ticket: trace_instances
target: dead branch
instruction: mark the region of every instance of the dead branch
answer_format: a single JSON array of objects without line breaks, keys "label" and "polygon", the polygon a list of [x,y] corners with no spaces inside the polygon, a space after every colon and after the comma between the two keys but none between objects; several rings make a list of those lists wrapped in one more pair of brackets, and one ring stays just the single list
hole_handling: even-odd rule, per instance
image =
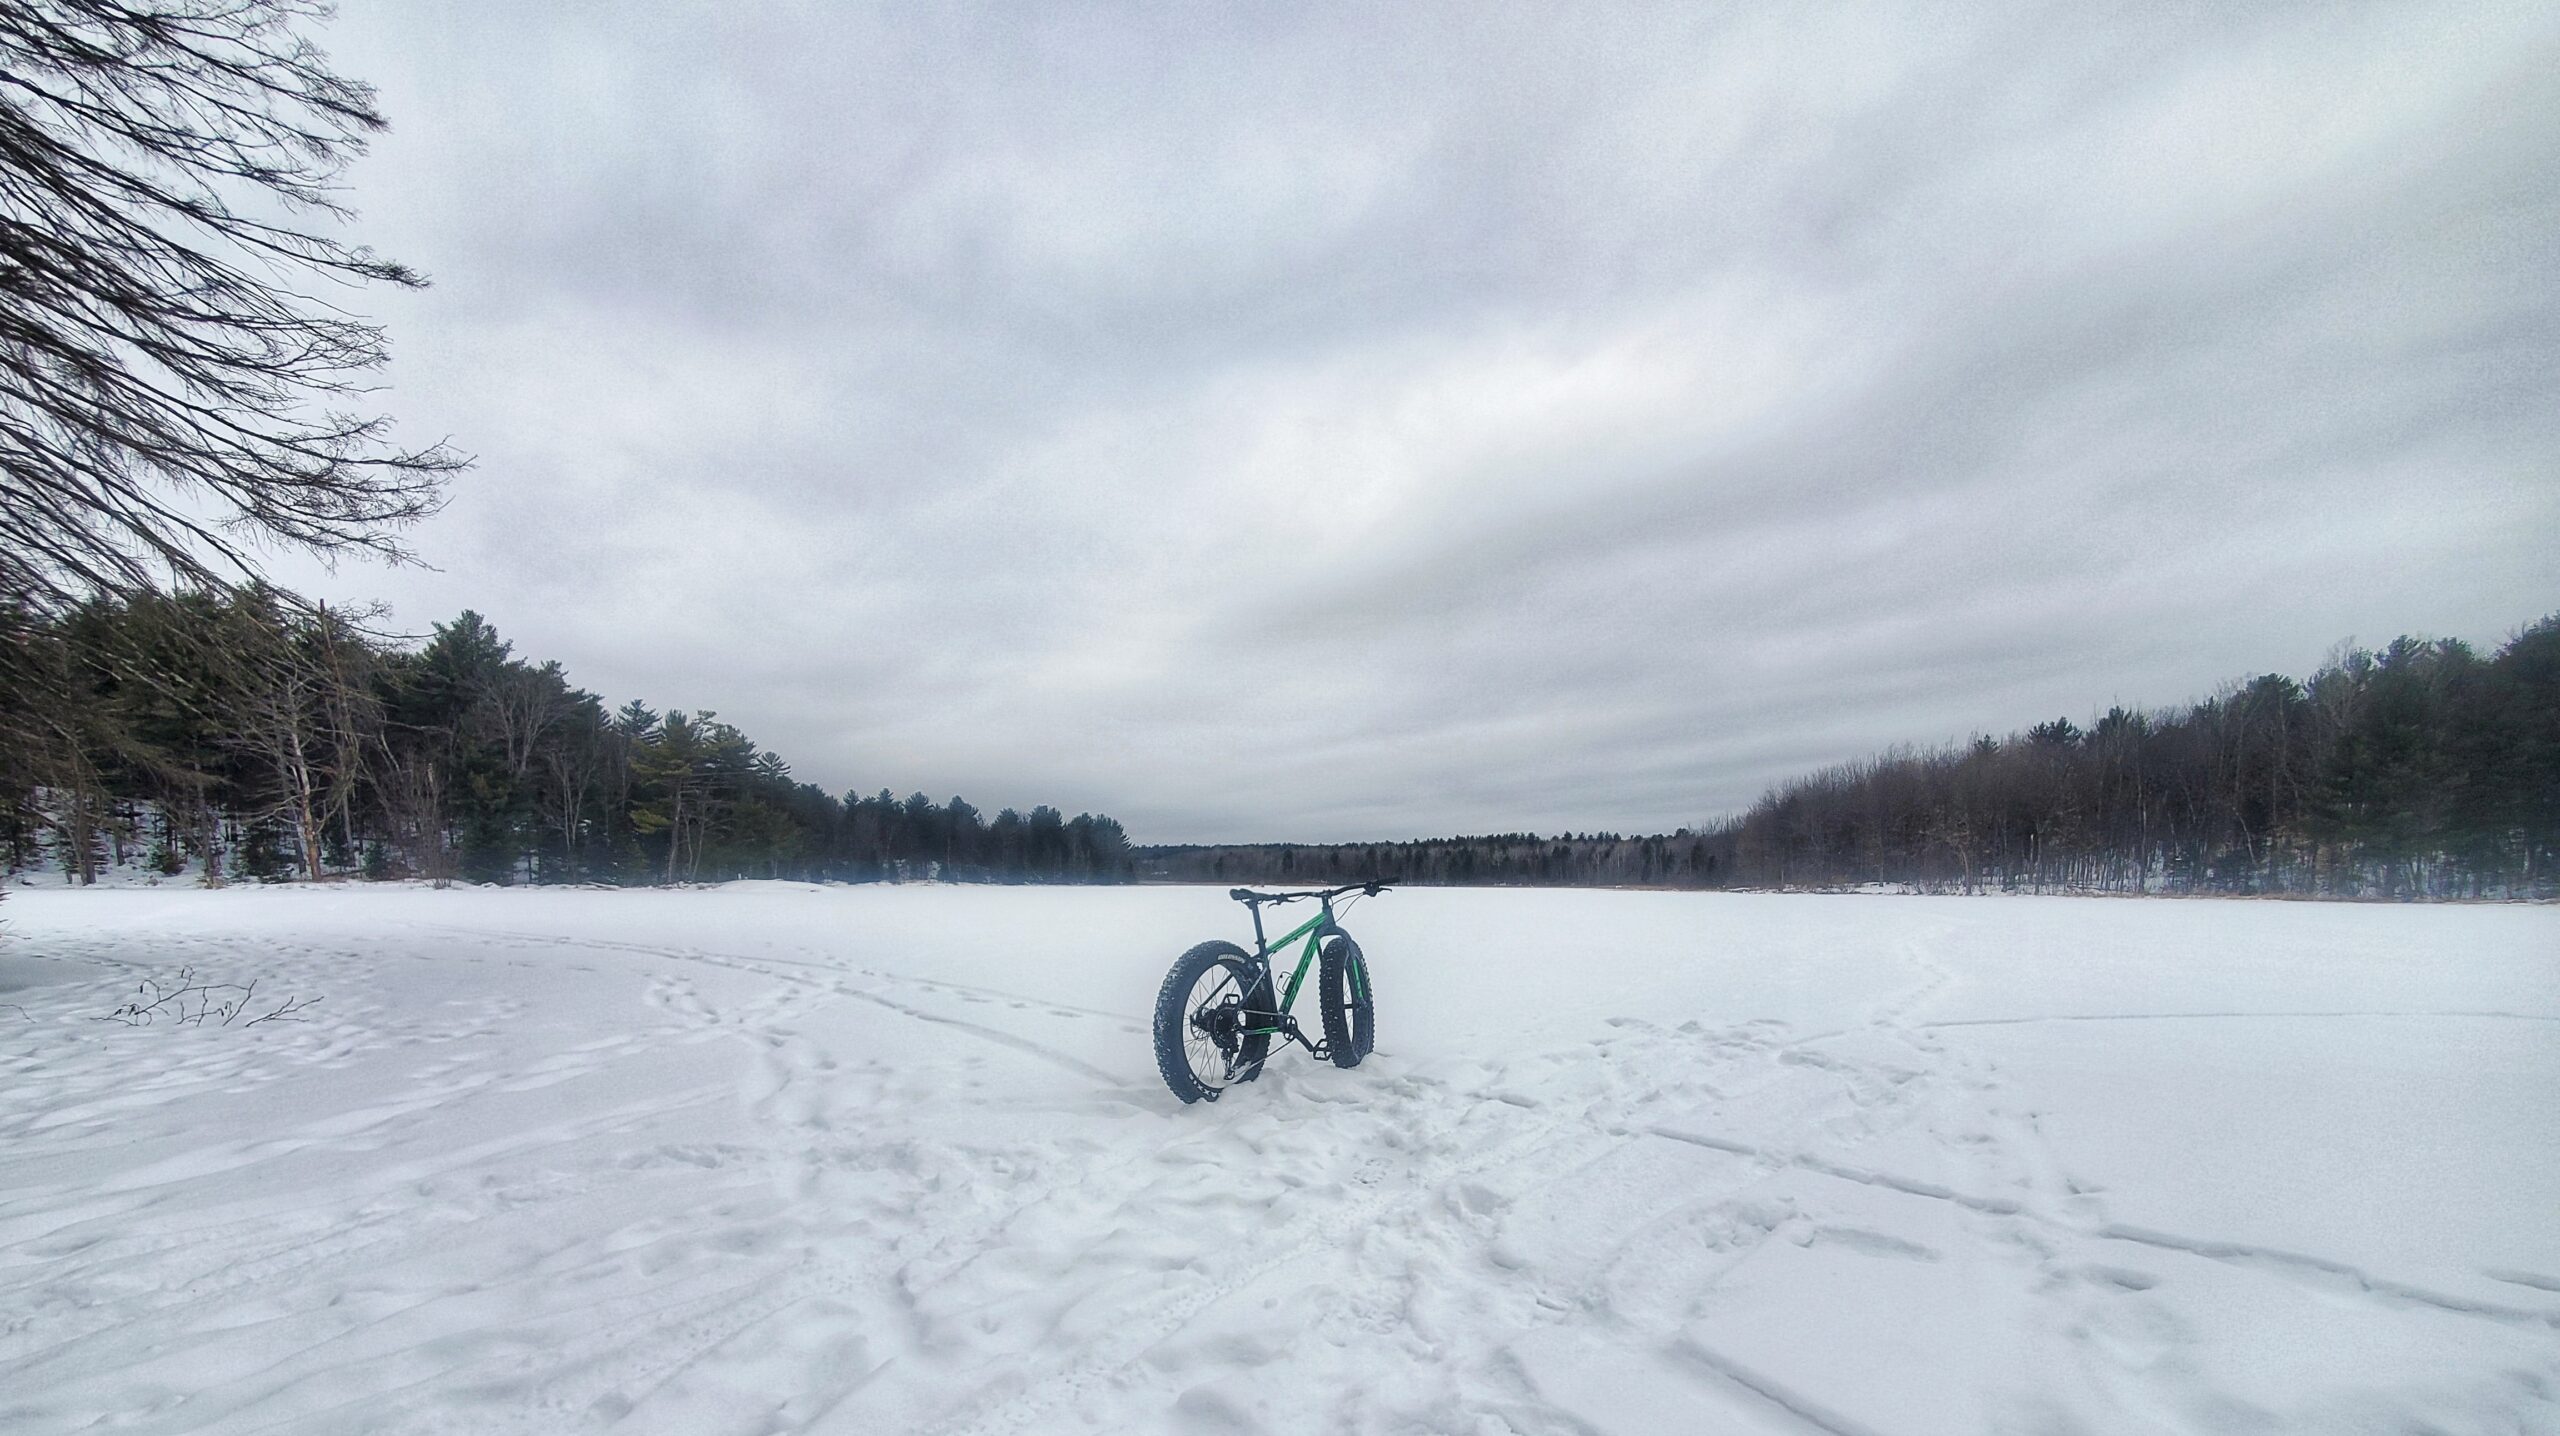
[{"label": "dead branch", "polygon": [[[105,1014],[91,1020],[147,1027],[165,1021],[177,1025],[200,1026],[209,1019],[218,1019],[217,1025],[229,1026],[249,1008],[259,980],[243,983],[196,981],[194,967],[186,966],[168,983],[152,976],[140,980],[133,995]],[[290,998],[273,1010],[240,1024],[245,1027],[272,1020],[300,1020],[295,1016],[320,998]]]}]

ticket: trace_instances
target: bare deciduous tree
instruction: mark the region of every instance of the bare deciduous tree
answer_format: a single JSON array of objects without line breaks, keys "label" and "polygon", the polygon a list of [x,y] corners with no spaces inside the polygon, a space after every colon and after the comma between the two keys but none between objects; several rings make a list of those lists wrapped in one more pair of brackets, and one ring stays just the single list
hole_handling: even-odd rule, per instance
[{"label": "bare deciduous tree", "polygon": [[304,291],[330,284],[424,284],[417,273],[329,233],[346,215],[335,184],[341,168],[383,124],[369,87],[334,73],[296,26],[327,14],[313,0],[7,0],[0,4],[0,601],[50,608],[90,591],[127,592],[171,582],[222,586],[253,570],[243,545],[272,539],[324,553],[360,550],[400,557],[392,530],[434,509],[445,479],[465,461],[443,445],[404,451],[389,444],[387,417],[355,413],[386,354],[382,329]]}]

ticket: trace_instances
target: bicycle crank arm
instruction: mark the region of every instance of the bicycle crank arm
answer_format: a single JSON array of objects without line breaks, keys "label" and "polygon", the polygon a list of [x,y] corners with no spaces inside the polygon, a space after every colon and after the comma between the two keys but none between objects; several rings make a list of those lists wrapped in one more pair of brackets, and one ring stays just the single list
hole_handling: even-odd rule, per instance
[{"label": "bicycle crank arm", "polygon": [[1273,1030],[1276,1034],[1296,1043],[1307,1051],[1314,1058],[1329,1060],[1331,1056],[1326,1045],[1320,1041],[1311,1041],[1306,1037],[1293,1017],[1283,1015],[1278,1026]]}]

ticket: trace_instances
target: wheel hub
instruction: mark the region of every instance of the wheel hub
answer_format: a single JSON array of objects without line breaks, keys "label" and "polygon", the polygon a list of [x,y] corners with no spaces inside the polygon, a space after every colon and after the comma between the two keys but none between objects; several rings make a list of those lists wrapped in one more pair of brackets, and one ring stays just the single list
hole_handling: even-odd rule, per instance
[{"label": "wheel hub", "polygon": [[1241,1016],[1239,999],[1230,997],[1217,1006],[1196,1011],[1192,1018],[1193,1026],[1211,1038],[1222,1054],[1231,1060],[1241,1040]]}]

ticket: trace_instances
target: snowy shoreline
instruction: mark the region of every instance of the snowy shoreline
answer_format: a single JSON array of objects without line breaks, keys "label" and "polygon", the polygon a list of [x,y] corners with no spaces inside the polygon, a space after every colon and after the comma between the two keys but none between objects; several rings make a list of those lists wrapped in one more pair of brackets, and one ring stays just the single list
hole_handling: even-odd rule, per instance
[{"label": "snowy shoreline", "polygon": [[[273,881],[236,879],[211,889],[203,887],[193,868],[171,876],[132,866],[110,866],[97,883],[83,884],[54,868],[31,868],[0,875],[0,891],[33,890],[54,891],[287,889],[417,891],[696,892],[761,889],[825,891],[912,888],[975,891],[1048,887],[1170,889],[1223,894],[1235,883],[1148,878],[1117,884],[991,883],[924,878],[888,881],[761,879],[665,884],[569,883],[512,885],[417,879],[366,879],[349,874]],[[2560,898],[2523,896],[2385,896],[2373,894],[2191,892],[2175,890],[2017,889],[1986,886],[1972,891],[1894,883],[1788,888],[1745,886],[1706,888],[1656,884],[1625,884],[1434,883],[1408,885],[1399,891],[1683,894],[1703,898],[1738,896],[2065,899],[2087,898],[2216,902],[2339,904],[2353,906],[2560,906]]]}]

